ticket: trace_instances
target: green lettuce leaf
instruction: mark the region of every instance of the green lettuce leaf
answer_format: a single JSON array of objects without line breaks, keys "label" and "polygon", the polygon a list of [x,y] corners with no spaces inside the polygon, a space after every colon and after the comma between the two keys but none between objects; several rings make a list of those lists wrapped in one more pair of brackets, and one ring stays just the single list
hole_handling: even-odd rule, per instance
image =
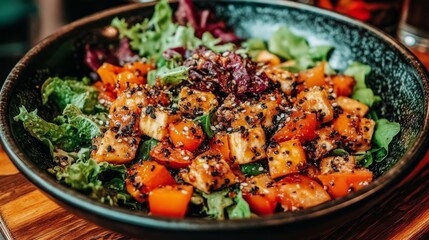
[{"label": "green lettuce leaf", "polygon": [[367,76],[369,75],[371,71],[371,67],[367,65],[357,62],[353,62],[344,72],[345,75],[352,76],[355,78],[356,82],[355,89],[363,89],[367,88],[366,81],[365,81]]},{"label": "green lettuce leaf", "polygon": [[203,197],[208,200],[207,201],[207,207],[206,212],[209,217],[215,219],[220,220],[224,220],[225,218],[225,209],[230,206],[234,204],[234,203],[233,199],[229,198],[228,193],[229,195],[229,189],[225,189],[220,191],[214,192],[210,194],[203,193]]},{"label": "green lettuce leaf", "polygon": [[58,105],[62,112],[68,104],[72,104],[78,107],[82,112],[87,113],[94,113],[98,104],[98,94],[97,90],[93,87],[86,84],[86,81],[79,81],[54,77],[46,80],[42,86],[41,90],[42,94],[42,101],[45,105],[50,99],[54,103]]},{"label": "green lettuce leaf", "polygon": [[150,156],[150,151],[160,142],[155,139],[151,138],[151,139],[141,142],[138,150],[136,159],[141,160],[148,160]]},{"label": "green lettuce leaf", "polygon": [[37,139],[42,142],[50,148],[52,154],[54,150],[54,146],[67,151],[71,151],[78,147],[82,142],[77,133],[78,132],[76,128],[69,124],[63,124],[59,125],[52,123],[48,122],[43,119],[37,114],[37,110],[31,111],[33,112],[28,112],[24,106],[19,107],[20,113],[16,116],[14,118],[15,121],[22,121],[24,127],[31,135]]},{"label": "green lettuce leaf", "polygon": [[212,129],[212,125],[211,121],[213,116],[213,110],[208,113],[201,116],[195,118],[194,121],[197,121],[201,123],[203,130],[206,134],[209,139],[213,138],[215,134],[215,133]]},{"label": "green lettuce leaf", "polygon": [[250,218],[251,216],[251,211],[248,203],[243,199],[241,190],[240,192],[239,190],[235,198],[234,199],[234,203],[235,201],[236,205],[229,208],[228,209],[228,215],[229,219],[237,219]]}]

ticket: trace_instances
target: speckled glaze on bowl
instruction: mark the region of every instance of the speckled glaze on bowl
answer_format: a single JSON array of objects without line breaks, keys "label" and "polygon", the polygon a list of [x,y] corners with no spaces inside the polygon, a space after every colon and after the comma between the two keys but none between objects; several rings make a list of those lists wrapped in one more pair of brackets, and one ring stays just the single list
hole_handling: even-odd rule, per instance
[{"label": "speckled glaze on bowl", "polygon": [[370,65],[372,70],[368,83],[384,100],[379,109],[383,117],[399,122],[402,128],[399,136],[394,139],[389,156],[386,161],[376,164],[373,169],[379,177],[367,187],[346,197],[329,202],[316,207],[298,212],[279,213],[271,216],[242,220],[215,221],[203,219],[187,218],[183,220],[155,217],[125,209],[101,204],[80,193],[58,183],[45,169],[50,166],[50,157],[47,148],[34,139],[23,129],[22,124],[13,121],[13,117],[18,113],[18,107],[24,105],[29,111],[39,107],[41,116],[49,119],[53,115],[47,108],[42,106],[39,88],[47,76],[75,76],[79,77],[89,74],[89,70],[82,64],[83,47],[80,43],[85,42],[89,33],[99,31],[109,24],[114,16],[126,17],[135,21],[151,15],[153,11],[153,4],[131,5],[99,13],[66,26],[40,43],[25,55],[8,76],[1,91],[0,106],[1,139],[6,151],[16,166],[26,177],[55,201],[75,214],[108,228],[130,235],[147,239],[163,239],[167,238],[184,239],[198,238],[217,239],[244,237],[250,239],[271,237],[314,237],[325,229],[355,218],[395,189],[418,162],[426,149],[428,134],[428,74],[421,63],[407,50],[400,44],[380,31],[369,26],[334,13],[312,7],[291,2],[224,0],[226,1],[198,1],[197,5],[213,9],[220,18],[225,18],[241,37],[259,37],[266,40],[279,25],[286,24],[296,33],[306,36],[311,44],[333,44],[335,48],[329,63],[336,69],[342,70],[354,60]]}]

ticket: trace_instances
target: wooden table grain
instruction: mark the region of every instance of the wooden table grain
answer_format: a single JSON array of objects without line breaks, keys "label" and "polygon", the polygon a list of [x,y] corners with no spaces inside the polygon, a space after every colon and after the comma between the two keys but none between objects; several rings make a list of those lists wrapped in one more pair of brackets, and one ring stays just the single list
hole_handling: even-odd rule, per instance
[{"label": "wooden table grain", "polygon": [[[131,239],[127,237],[100,227],[75,216],[46,197],[22,175],[20,174],[0,147],[0,229],[5,239],[48,239]],[[429,239],[429,151],[406,183],[385,200],[382,204],[371,209],[360,218],[352,223],[333,229],[317,239],[397,239],[401,240],[412,239]]]}]

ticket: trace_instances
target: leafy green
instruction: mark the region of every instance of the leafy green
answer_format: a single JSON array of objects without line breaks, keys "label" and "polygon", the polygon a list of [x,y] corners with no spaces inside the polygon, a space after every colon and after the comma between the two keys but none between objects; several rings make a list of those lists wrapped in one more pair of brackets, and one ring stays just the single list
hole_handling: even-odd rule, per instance
[{"label": "leafy green", "polygon": [[77,130],[69,124],[65,124],[57,125],[53,123],[48,122],[37,115],[37,109],[29,113],[24,106],[19,107],[20,113],[16,116],[14,118],[15,121],[22,121],[24,127],[31,135],[39,140],[49,147],[52,154],[54,150],[54,146],[58,147],[67,151],[71,151],[79,146],[82,140],[77,136]]},{"label": "leafy green", "polygon": [[146,160],[149,159],[150,155],[150,151],[160,142],[155,139],[151,138],[151,139],[145,141],[141,143],[140,144],[136,159]]},{"label": "leafy green", "polygon": [[373,93],[372,89],[368,88],[359,88],[355,90],[354,90],[352,94],[352,98],[361,102],[370,107],[374,106],[373,105],[378,103],[381,102],[381,98]]},{"label": "leafy green", "polygon": [[369,75],[371,71],[371,67],[367,65],[357,62],[353,62],[353,63],[349,65],[349,66],[344,72],[345,75],[352,76],[355,78],[356,82],[355,89],[362,89],[367,88],[365,80],[368,75]]},{"label": "leafy green", "polygon": [[225,209],[230,206],[234,204],[234,201],[228,196],[229,192],[229,189],[225,189],[220,191],[214,192],[210,194],[203,193],[203,197],[207,199],[207,207],[206,212],[209,217],[212,218],[219,220],[224,220],[225,218]]},{"label": "leafy green", "polygon": [[181,26],[173,22],[172,15],[172,10],[169,5],[167,0],[161,0],[155,7],[155,11],[151,19],[146,19],[142,22],[129,27],[125,20],[125,19],[114,18],[111,25],[118,29],[120,38],[126,37],[130,39],[130,44],[133,49],[138,51],[140,56],[155,60],[160,58],[163,51],[167,49],[181,46],[190,49],[194,49],[202,45],[206,46],[214,51],[220,51],[231,50],[235,47],[231,42],[223,45],[217,45],[220,43],[220,39],[216,39],[209,33],[204,33],[201,40],[195,36],[195,30],[190,26]]},{"label": "leafy green", "polygon": [[295,34],[286,26],[281,26],[277,31],[273,33],[268,43],[268,50],[273,53],[285,59],[294,60],[294,65],[286,67],[288,71],[297,72],[316,66],[317,62],[323,61],[327,60],[329,54],[333,48],[333,46],[325,45],[310,47],[308,43],[304,37]]},{"label": "leafy green", "polygon": [[243,198],[242,196],[242,192],[240,191],[239,190],[234,199],[234,203],[235,201],[236,205],[229,208],[228,209],[228,215],[229,219],[236,219],[249,218],[251,217],[251,213],[249,205]]},{"label": "leafy green", "polygon": [[357,164],[363,167],[368,168],[371,164],[372,166],[373,160],[373,155],[371,151],[368,151],[364,152],[358,152],[354,154],[356,161]]},{"label": "leafy green", "polygon": [[206,134],[209,139],[214,138],[212,137],[216,134],[215,133],[212,129],[211,118],[212,120],[212,115],[213,111],[211,111],[208,113],[203,115],[196,118],[195,119],[194,121],[198,121],[201,122],[201,123],[203,130]]},{"label": "leafy green", "polygon": [[254,163],[251,163],[240,165],[241,170],[244,175],[249,176],[254,176],[267,172],[263,165],[261,163],[257,162],[252,162]]},{"label": "leafy green", "polygon": [[400,127],[399,123],[393,122],[388,121],[390,120],[384,119],[379,119],[378,121],[377,119],[373,138],[373,143],[380,147],[373,152],[376,154],[375,161],[378,162],[382,161],[387,156],[388,152],[388,147],[391,142],[396,135],[400,132]]},{"label": "leafy green", "polygon": [[331,153],[332,155],[337,156],[348,156],[349,154],[350,153],[345,150],[341,148],[338,148],[331,151]]},{"label": "leafy green", "polygon": [[92,197],[104,203],[108,203],[111,205],[118,205],[119,202],[123,204],[130,205],[136,207],[135,201],[132,198],[126,191],[124,187],[124,183],[126,175],[126,167],[123,165],[115,165],[105,162],[98,163],[91,159],[89,159],[89,154],[84,153],[77,161],[63,167],[59,166],[49,169],[50,172],[56,176],[57,180],[62,182],[70,186],[74,189],[88,193]]},{"label": "leafy green", "polygon": [[256,38],[251,38],[247,40],[241,45],[246,49],[246,50],[250,57],[254,60],[255,60],[258,55],[261,51],[266,50],[266,45],[264,41],[264,40]]},{"label": "leafy green", "polygon": [[162,85],[167,85],[165,84],[171,85],[175,85],[180,84],[183,80],[187,80],[189,75],[189,67],[183,66],[179,66],[172,69],[164,68],[162,68],[158,70],[156,75],[160,80]]},{"label": "leafy green", "polygon": [[87,81],[79,81],[68,79],[63,79],[56,77],[53,78],[48,78],[44,83],[41,88],[42,96],[42,101],[44,105],[50,100],[59,106],[62,112],[68,104],[72,104],[78,107],[82,112],[87,113],[94,113],[98,104],[98,94],[97,90],[93,87],[84,83]]},{"label": "leafy green", "polygon": [[[95,137],[102,134],[100,124],[96,120],[96,118],[92,118],[89,116],[82,113],[75,105],[70,104],[65,107],[62,115],[56,118],[55,121],[62,123],[67,123],[74,127],[78,130],[78,137],[84,140],[89,141]],[[106,121],[101,121],[104,122]]]}]

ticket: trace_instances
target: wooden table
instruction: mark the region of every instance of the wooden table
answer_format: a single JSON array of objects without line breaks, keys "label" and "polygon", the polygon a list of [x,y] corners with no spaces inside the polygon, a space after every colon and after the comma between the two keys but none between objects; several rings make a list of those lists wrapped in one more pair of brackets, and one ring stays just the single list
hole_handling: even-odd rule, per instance
[{"label": "wooden table", "polygon": [[[6,239],[118,239],[130,239],[122,235],[104,229],[75,216],[59,206],[45,196],[22,175],[17,171],[0,146],[0,229]],[[429,151],[407,182],[380,205],[370,210],[361,218],[353,224],[340,227],[321,237],[321,239],[394,239],[429,239]]]}]

